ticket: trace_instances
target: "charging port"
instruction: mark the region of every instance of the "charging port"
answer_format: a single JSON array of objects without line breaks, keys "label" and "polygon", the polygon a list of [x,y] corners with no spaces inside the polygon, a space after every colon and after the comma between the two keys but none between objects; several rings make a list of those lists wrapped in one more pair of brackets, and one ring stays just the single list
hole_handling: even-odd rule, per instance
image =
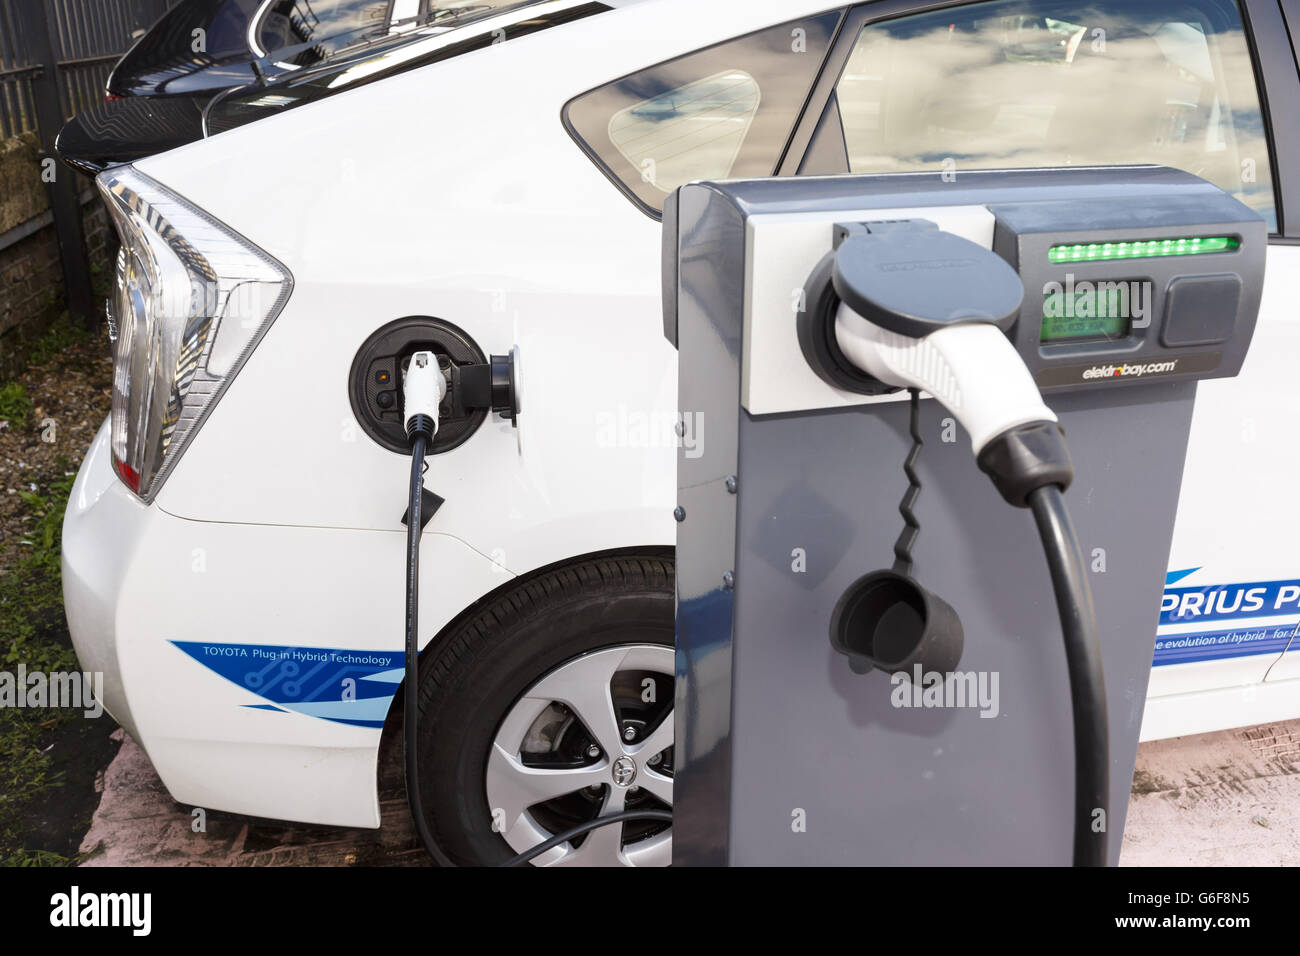
[{"label": "charging port", "polygon": [[409,453],[402,415],[406,369],[412,355],[423,350],[433,351],[447,383],[447,392],[439,407],[440,426],[429,453],[436,454],[457,447],[473,434],[492,410],[513,421],[515,409],[512,363],[508,357],[493,356],[490,361],[467,334],[453,324],[432,317],[412,316],[393,321],[373,333],[359,349],[350,371],[349,394],[354,414],[366,433],[383,447],[402,454]]}]

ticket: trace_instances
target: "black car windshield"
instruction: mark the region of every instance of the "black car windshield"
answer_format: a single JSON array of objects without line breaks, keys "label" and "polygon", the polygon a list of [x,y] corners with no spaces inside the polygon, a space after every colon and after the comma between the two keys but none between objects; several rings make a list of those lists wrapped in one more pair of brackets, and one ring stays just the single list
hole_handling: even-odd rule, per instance
[{"label": "black car windshield", "polygon": [[501,31],[459,28],[466,24],[518,8],[538,6],[533,16],[511,22],[504,36],[507,41],[611,9],[601,2],[559,2],[552,0],[518,0],[512,3],[500,3],[478,12],[471,4],[460,18],[435,17],[433,21],[409,33],[379,37],[342,49],[318,65],[284,74],[263,84],[242,87],[220,93],[210,101],[205,111],[205,135],[212,135],[294,107],[491,45],[502,38]]}]

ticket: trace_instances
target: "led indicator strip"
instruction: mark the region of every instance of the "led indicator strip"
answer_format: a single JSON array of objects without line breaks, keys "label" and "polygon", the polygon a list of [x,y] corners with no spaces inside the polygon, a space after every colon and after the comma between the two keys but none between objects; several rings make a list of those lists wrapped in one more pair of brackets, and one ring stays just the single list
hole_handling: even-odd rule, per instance
[{"label": "led indicator strip", "polygon": [[1241,241],[1232,237],[1188,237],[1180,238],[1092,243],[1064,244],[1052,246],[1048,252],[1049,261],[1055,264],[1077,262],[1087,262],[1156,257],[1193,255],[1237,251]]}]

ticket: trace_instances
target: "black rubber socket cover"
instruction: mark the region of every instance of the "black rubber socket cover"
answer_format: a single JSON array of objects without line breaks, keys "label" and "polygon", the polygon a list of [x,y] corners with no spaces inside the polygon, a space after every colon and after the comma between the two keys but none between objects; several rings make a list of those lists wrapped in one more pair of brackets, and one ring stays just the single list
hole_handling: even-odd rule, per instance
[{"label": "black rubber socket cover", "polygon": [[872,233],[871,224],[846,236],[836,250],[831,284],[841,300],[869,322],[898,334],[919,338],[945,326],[959,323],[986,322],[1007,330],[1014,322],[1024,294],[1018,273],[998,255],[969,240],[918,222],[915,229],[910,222]]}]

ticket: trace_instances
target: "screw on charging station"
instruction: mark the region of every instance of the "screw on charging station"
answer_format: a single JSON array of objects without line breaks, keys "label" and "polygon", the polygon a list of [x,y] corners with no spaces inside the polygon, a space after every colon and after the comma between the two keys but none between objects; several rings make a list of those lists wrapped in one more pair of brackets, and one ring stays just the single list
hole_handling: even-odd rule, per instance
[{"label": "screw on charging station", "polygon": [[723,576],[723,587],[729,590],[734,589],[735,583],[735,576],[733,571],[726,571]]},{"label": "screw on charging station", "polygon": [[731,494],[735,494],[737,491],[737,478],[734,474],[727,476],[724,483],[727,491]]},{"label": "screw on charging station", "polygon": [[678,506],[674,508],[673,515],[674,519],[678,522],[683,522],[686,516],[685,508]]}]

